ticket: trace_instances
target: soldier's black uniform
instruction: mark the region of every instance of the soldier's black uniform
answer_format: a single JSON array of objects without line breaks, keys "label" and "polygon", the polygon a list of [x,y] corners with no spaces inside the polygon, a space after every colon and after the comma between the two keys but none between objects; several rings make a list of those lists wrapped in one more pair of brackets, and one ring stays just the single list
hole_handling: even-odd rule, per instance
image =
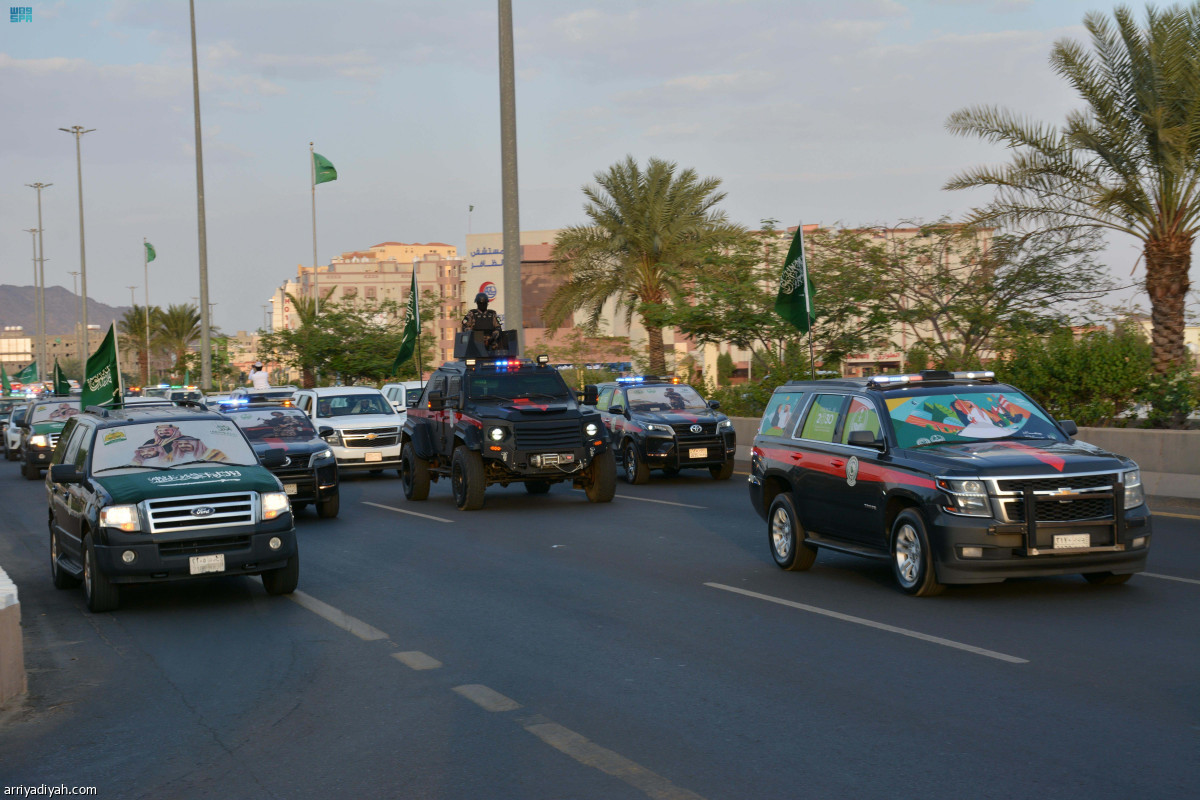
[{"label": "soldier's black uniform", "polygon": [[469,311],[462,320],[461,327],[462,331],[486,331],[485,345],[490,351],[499,347],[502,334],[502,328],[500,320],[496,312],[487,308],[488,298],[482,291],[475,298],[477,307]]}]

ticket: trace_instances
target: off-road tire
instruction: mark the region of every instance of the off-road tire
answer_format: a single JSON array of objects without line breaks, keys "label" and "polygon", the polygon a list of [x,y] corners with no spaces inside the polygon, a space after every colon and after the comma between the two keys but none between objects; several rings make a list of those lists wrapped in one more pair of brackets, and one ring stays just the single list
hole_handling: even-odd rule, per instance
[{"label": "off-road tire", "polygon": [[430,487],[430,475],[429,462],[416,455],[411,442],[407,442],[403,451],[400,473],[404,494],[407,500],[414,501],[423,501],[428,498]]},{"label": "off-road tire", "polygon": [[625,444],[622,455],[626,481],[633,485],[645,485],[649,479],[649,469],[644,460],[640,458],[635,443],[629,439]]},{"label": "off-road tire", "polygon": [[340,493],[335,493],[317,502],[316,509],[318,517],[324,519],[337,518],[340,508]]},{"label": "off-road tire", "polygon": [[96,563],[92,536],[85,534],[83,550],[84,556],[84,593],[87,606],[92,613],[101,613],[116,610],[119,605],[119,587],[110,581],[108,577],[98,570]]},{"label": "off-road tire", "polygon": [[924,520],[920,512],[913,508],[908,508],[898,514],[892,526],[889,552],[893,575],[901,591],[912,596],[925,597],[939,595],[946,587],[936,581],[933,554]]},{"label": "off-road tire", "polygon": [[806,571],[813,565],[817,556],[817,549],[807,542],[807,536],[799,521],[795,506],[789,493],[781,491],[772,502],[767,517],[768,544],[775,562],[780,568],[789,571]]},{"label": "off-road tire", "polygon": [[484,467],[481,455],[461,444],[454,451],[451,466],[451,484],[455,502],[458,508],[465,511],[479,510],[484,504],[485,482]]},{"label": "off-road tire", "polygon": [[616,482],[616,470],[615,457],[610,449],[594,457],[590,470],[590,480],[583,486],[588,500],[593,503],[602,503],[611,502],[615,496]]},{"label": "off-road tire", "polygon": [[723,464],[718,466],[709,466],[709,472],[713,479],[719,481],[726,481],[730,479],[734,471],[734,465],[733,461],[728,461]]},{"label": "off-road tire", "polygon": [[295,552],[287,561],[284,567],[262,572],[261,576],[264,588],[269,595],[284,595],[293,593],[297,587],[299,574],[299,555]]}]

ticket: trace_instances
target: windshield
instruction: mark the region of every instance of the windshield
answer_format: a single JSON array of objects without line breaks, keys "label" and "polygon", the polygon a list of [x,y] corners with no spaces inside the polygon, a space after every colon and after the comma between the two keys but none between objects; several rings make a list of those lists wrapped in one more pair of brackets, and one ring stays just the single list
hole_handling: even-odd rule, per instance
[{"label": "windshield", "polygon": [[288,388],[288,389],[258,390],[247,391],[246,395],[251,401],[274,400],[289,399],[294,395],[295,389]]},{"label": "windshield", "polygon": [[242,430],[251,442],[271,440],[296,441],[308,441],[316,438],[316,432],[305,413],[295,409],[268,409],[250,410],[231,412],[227,414]]},{"label": "windshield", "polygon": [[98,431],[96,445],[93,449],[93,472],[120,467],[171,468],[210,461],[243,466],[258,464],[254,452],[233,423],[225,420],[181,420],[162,423],[145,423]]},{"label": "windshield", "polygon": [[39,404],[34,407],[30,423],[59,422],[64,422],[70,417],[81,413],[78,405],[67,402],[55,402]]},{"label": "windshield", "polygon": [[198,391],[189,391],[175,391],[171,393],[170,398],[173,401],[183,400],[200,401],[203,399],[203,395]]},{"label": "windshield", "polygon": [[630,412],[659,412],[677,410],[699,410],[707,407],[702,397],[688,385],[676,385],[631,387],[626,390]]},{"label": "windshield", "polygon": [[996,391],[992,392],[963,392],[887,398],[886,402],[900,448],[945,442],[983,441],[1003,438],[1064,440],[1054,423],[1040,411],[1028,397],[1016,391]]},{"label": "windshield", "polygon": [[525,372],[472,373],[468,380],[468,397],[475,398],[493,397],[506,400],[523,399],[570,399],[571,394],[565,383],[556,371],[540,370],[532,370]]},{"label": "windshield", "polygon": [[317,417],[339,417],[344,416],[374,414],[389,415],[394,413],[390,403],[380,394],[350,394],[346,395],[328,396],[317,398]]},{"label": "windshield", "polygon": [[18,419],[23,416],[28,407],[26,406],[17,406],[12,409],[9,415],[10,422]]}]

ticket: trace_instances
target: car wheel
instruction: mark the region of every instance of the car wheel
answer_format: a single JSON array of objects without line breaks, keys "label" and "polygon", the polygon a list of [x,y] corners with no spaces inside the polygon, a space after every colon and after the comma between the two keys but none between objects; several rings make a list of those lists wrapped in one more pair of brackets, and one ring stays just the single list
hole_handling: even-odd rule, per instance
[{"label": "car wheel", "polygon": [[15,450],[5,445],[5,456],[6,460],[12,461],[17,459],[17,455]]},{"label": "car wheel", "polygon": [[1132,573],[1124,573],[1118,574],[1110,572],[1097,572],[1093,573],[1084,573],[1083,576],[1090,584],[1097,585],[1120,585],[1129,581],[1133,577]]},{"label": "car wheel", "polygon": [[728,461],[723,464],[718,466],[709,466],[709,472],[713,479],[719,481],[725,481],[730,479],[734,470],[734,465],[733,461]]},{"label": "car wheel", "polygon": [[298,585],[299,567],[299,561],[298,552],[289,557],[284,567],[265,571],[261,575],[264,588],[269,595],[283,595],[293,593]]},{"label": "car wheel", "polygon": [[780,568],[790,571],[807,571],[814,563],[817,555],[816,549],[806,541],[807,537],[799,522],[795,507],[790,494],[782,492],[774,498],[768,513],[768,529],[769,543],[773,558]]},{"label": "car wheel", "polygon": [[451,468],[451,480],[453,493],[456,504],[461,510],[477,510],[483,506],[485,489],[484,470],[481,454],[461,445],[454,450]]},{"label": "car wheel", "polygon": [[428,498],[430,483],[429,462],[418,457],[415,453],[410,442],[403,450],[402,461],[400,472],[404,494],[407,500],[414,501],[422,501]]},{"label": "car wheel", "polygon": [[83,580],[85,598],[88,609],[94,613],[100,613],[116,610],[119,604],[119,588],[108,579],[97,567],[92,537],[88,534],[84,540],[83,552],[84,560]]},{"label": "car wheel", "polygon": [[335,493],[324,498],[316,504],[317,513],[319,518],[325,519],[334,518],[338,516],[340,508],[340,493]]},{"label": "car wheel", "polygon": [[649,476],[649,471],[645,462],[639,457],[635,443],[631,440],[626,442],[623,454],[623,460],[625,475],[627,482],[634,485],[642,485],[648,482]]},{"label": "car wheel", "polygon": [[551,487],[550,481],[526,481],[524,485],[527,493],[537,495],[548,493]]},{"label": "car wheel", "polygon": [[50,554],[52,579],[54,587],[61,590],[73,588],[79,586],[79,579],[71,575],[61,568],[58,562],[58,558],[60,554],[58,546],[56,533],[51,527],[50,536]]},{"label": "car wheel", "polygon": [[38,480],[40,477],[40,469],[35,465],[27,462],[23,462],[21,467],[23,476],[28,480]]},{"label": "car wheel", "polygon": [[901,591],[914,596],[933,596],[941,593],[945,587],[937,582],[933,565],[933,556],[923,519],[919,512],[911,508],[900,512],[892,526],[890,551],[893,574]]},{"label": "car wheel", "polygon": [[590,480],[585,484],[585,492],[589,501],[594,503],[611,502],[615,495],[616,481],[616,471],[615,458],[610,450],[595,457],[590,468],[591,474]]}]

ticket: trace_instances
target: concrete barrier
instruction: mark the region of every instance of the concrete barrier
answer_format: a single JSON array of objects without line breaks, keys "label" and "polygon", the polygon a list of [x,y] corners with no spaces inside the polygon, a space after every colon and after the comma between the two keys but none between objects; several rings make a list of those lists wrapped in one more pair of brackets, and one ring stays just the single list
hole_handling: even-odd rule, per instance
[{"label": "concrete barrier", "polygon": [[20,621],[20,608],[17,590],[15,585],[4,571],[0,568],[0,706],[26,691],[26,679],[23,655],[22,631]]}]

